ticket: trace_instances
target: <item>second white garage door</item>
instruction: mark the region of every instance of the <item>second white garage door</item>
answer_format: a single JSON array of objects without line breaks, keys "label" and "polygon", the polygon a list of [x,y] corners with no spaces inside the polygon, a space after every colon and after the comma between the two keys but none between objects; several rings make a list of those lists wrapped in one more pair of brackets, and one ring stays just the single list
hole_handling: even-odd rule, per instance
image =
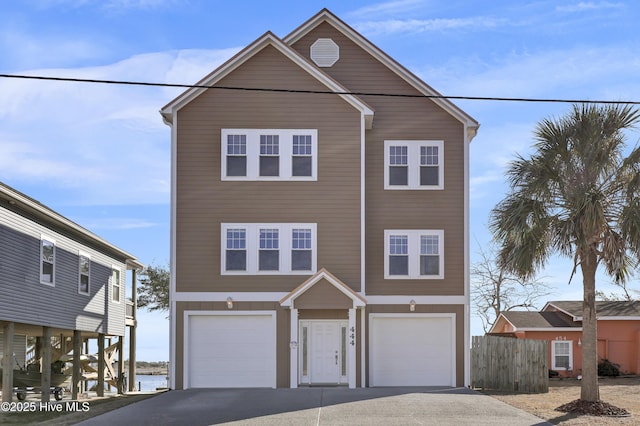
[{"label": "second white garage door", "polygon": [[455,316],[433,316],[425,314],[406,316],[395,316],[391,314],[371,314],[370,319],[370,359],[369,378],[371,386],[455,386]]},{"label": "second white garage door", "polygon": [[188,316],[185,360],[187,360],[185,375],[188,379],[186,386],[192,388],[215,387],[276,387],[276,328],[275,313],[244,313],[236,315],[192,314]]}]

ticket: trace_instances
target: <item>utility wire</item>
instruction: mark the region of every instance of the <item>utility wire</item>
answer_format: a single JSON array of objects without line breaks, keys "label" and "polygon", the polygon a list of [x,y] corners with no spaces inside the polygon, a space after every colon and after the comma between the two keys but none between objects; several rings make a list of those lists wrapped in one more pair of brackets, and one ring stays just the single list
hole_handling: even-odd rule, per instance
[{"label": "utility wire", "polygon": [[478,96],[461,96],[439,95],[386,93],[339,91],[328,91],[293,89],[260,88],[254,87],[235,87],[212,85],[143,82],[139,81],[131,81],[75,78],[43,76],[6,74],[0,74],[0,78],[6,78],[40,80],[85,83],[160,87],[183,88],[195,88],[225,90],[292,93],[319,94],[365,96],[375,96],[388,97],[463,100],[494,101],[522,102],[543,103],[573,103],[596,104],[640,105],[640,101],[623,101],[545,98],[488,97]]}]

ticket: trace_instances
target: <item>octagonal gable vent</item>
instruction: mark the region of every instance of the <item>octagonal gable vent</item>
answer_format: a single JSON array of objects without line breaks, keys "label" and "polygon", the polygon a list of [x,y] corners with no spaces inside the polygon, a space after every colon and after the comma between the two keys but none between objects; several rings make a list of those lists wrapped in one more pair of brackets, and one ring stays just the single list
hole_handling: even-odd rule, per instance
[{"label": "octagonal gable vent", "polygon": [[320,38],[311,45],[310,52],[310,56],[314,63],[320,67],[331,67],[339,60],[339,47],[331,38]]}]

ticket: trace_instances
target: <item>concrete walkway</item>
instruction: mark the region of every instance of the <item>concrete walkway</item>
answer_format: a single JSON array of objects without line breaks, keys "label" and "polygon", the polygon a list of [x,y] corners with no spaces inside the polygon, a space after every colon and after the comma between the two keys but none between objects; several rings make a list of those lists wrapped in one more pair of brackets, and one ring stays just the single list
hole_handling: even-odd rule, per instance
[{"label": "concrete walkway", "polygon": [[182,391],[170,391],[85,421],[81,425],[104,425],[125,424],[148,425],[205,425],[227,423],[242,425],[407,425],[484,425],[499,426],[550,425],[541,419],[478,392],[463,388],[314,388],[293,389],[194,389]]}]

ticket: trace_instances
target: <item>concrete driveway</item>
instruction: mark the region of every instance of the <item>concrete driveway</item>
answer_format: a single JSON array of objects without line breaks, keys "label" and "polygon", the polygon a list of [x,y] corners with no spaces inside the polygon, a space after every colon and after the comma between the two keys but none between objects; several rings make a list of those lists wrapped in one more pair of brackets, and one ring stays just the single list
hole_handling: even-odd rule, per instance
[{"label": "concrete driveway", "polygon": [[506,425],[510,426],[529,425],[550,425],[541,419],[478,392],[463,388],[361,388],[355,389],[314,387],[294,389],[196,389],[166,392],[159,395],[85,421],[80,425],[104,425],[125,424],[148,425],[205,425],[227,423],[242,425],[408,425]]}]

